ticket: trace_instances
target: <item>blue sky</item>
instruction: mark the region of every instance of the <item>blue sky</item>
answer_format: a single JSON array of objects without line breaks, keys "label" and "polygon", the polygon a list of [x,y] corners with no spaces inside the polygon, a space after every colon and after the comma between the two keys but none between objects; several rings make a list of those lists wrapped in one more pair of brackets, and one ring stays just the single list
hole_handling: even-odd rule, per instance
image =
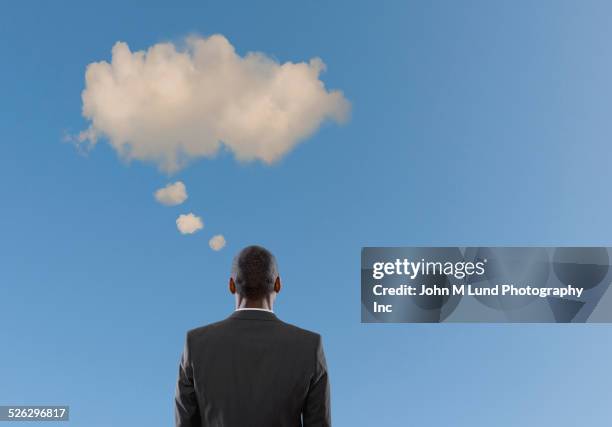
[{"label": "blue sky", "polygon": [[[359,259],[361,246],[460,245],[606,245],[612,241],[610,183],[612,87],[612,5],[605,1],[435,2],[285,2],[152,2],[56,3],[23,1],[0,9],[0,108],[0,169],[3,185],[0,219],[0,402],[4,404],[70,404],[72,426],[172,425],[172,400],[178,360],[186,330],[228,316],[234,302],[225,289],[231,258],[243,245],[263,244],[277,254],[285,286],[275,308],[280,318],[323,334],[330,369],[335,426],[421,426],[608,425],[612,328],[607,325],[373,325],[360,324]],[[80,114],[85,66],[94,61],[109,60],[111,46],[120,39],[136,50],[191,34],[226,36],[241,54],[257,49],[284,62],[321,57],[329,67],[321,77],[328,87],[342,89],[353,107],[350,121],[342,126],[328,124],[275,165],[236,162],[229,153],[199,161],[170,178],[148,163],[123,163],[104,141],[85,157],[61,139],[88,126]],[[168,208],[155,203],[152,192],[175,178],[184,181],[191,196],[182,207]],[[203,232],[185,237],[176,231],[174,219],[186,209],[201,214],[206,224]],[[211,252],[207,239],[219,230],[229,243],[221,252]]]}]

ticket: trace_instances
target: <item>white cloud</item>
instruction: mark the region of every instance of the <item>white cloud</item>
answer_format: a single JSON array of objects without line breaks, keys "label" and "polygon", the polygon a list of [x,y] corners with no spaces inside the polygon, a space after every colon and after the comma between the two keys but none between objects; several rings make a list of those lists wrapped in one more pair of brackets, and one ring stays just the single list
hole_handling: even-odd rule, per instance
[{"label": "white cloud", "polygon": [[263,53],[251,52],[241,57],[223,35],[214,35],[209,37],[191,37],[186,39],[182,49],[171,43],[157,43],[144,51],[131,51],[125,42],[117,42],[112,49],[112,62],[101,61],[88,64],[85,76],[86,83],[82,96],[84,117],[91,121],[90,127],[79,134],[77,141],[95,144],[100,137],[105,137],[123,158],[153,162],[166,172],[176,172],[194,158],[214,156],[224,145],[241,161],[260,160],[268,164],[278,160],[304,139],[314,133],[325,120],[345,121],[351,106],[340,91],[328,91],[318,76],[326,67],[318,57],[306,62],[290,62],[280,63]]},{"label": "white cloud", "polygon": [[160,203],[167,206],[174,206],[182,204],[188,197],[185,185],[180,181],[174,182],[176,183],[166,185],[165,187],[157,190],[154,194],[156,200]]},{"label": "white cloud", "polygon": [[187,214],[183,214],[178,217],[176,221],[177,228],[181,234],[192,234],[200,230],[204,227],[202,219],[192,213]]},{"label": "white cloud", "polygon": [[214,235],[209,241],[209,245],[214,251],[218,251],[225,247],[226,243],[225,239],[223,235]]}]

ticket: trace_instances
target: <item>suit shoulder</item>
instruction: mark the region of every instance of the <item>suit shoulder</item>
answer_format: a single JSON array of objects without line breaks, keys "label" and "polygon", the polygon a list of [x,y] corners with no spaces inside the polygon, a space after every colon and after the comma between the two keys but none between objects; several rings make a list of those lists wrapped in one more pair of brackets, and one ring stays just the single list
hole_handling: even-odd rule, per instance
[{"label": "suit shoulder", "polygon": [[321,336],[319,333],[305,329],[299,327],[292,324],[281,321],[279,322],[291,333],[297,336],[299,336],[306,340],[311,341],[317,342],[321,340]]},{"label": "suit shoulder", "polygon": [[196,339],[216,330],[222,327],[226,322],[225,320],[220,321],[205,325],[198,327],[192,329],[187,332],[187,339]]}]

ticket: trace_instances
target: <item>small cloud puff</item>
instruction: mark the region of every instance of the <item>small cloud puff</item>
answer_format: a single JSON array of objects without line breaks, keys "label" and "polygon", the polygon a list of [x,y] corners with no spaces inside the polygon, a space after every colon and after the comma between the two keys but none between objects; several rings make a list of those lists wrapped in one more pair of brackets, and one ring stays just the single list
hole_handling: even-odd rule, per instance
[{"label": "small cloud puff", "polygon": [[178,217],[176,221],[177,228],[181,234],[192,234],[202,229],[204,226],[202,219],[192,213],[187,214],[183,214]]},{"label": "small cloud puff", "polygon": [[222,249],[226,245],[226,241],[223,235],[215,235],[210,239],[209,244],[210,248],[214,250],[214,251],[218,251]]},{"label": "small cloud puff", "polygon": [[165,187],[157,190],[154,194],[156,200],[163,205],[168,206],[174,206],[182,204],[188,197],[185,185],[180,181],[174,182],[176,183],[166,185]]}]

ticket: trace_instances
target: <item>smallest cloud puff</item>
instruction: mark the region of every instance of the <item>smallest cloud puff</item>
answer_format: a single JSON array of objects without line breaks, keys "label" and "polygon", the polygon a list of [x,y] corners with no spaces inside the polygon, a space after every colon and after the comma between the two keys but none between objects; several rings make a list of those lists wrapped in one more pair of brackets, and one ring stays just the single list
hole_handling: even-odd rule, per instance
[{"label": "smallest cloud puff", "polygon": [[163,188],[158,189],[154,194],[155,199],[161,204],[167,206],[174,206],[182,204],[188,197],[185,185],[181,181],[177,181],[177,182],[167,185]]},{"label": "smallest cloud puff", "polygon": [[223,235],[214,235],[209,241],[209,247],[215,251],[218,251],[222,249],[226,245],[226,241]]},{"label": "smallest cloud puff", "polygon": [[192,213],[187,214],[183,214],[178,217],[176,221],[177,228],[181,234],[192,234],[202,229],[204,226],[202,219]]}]

